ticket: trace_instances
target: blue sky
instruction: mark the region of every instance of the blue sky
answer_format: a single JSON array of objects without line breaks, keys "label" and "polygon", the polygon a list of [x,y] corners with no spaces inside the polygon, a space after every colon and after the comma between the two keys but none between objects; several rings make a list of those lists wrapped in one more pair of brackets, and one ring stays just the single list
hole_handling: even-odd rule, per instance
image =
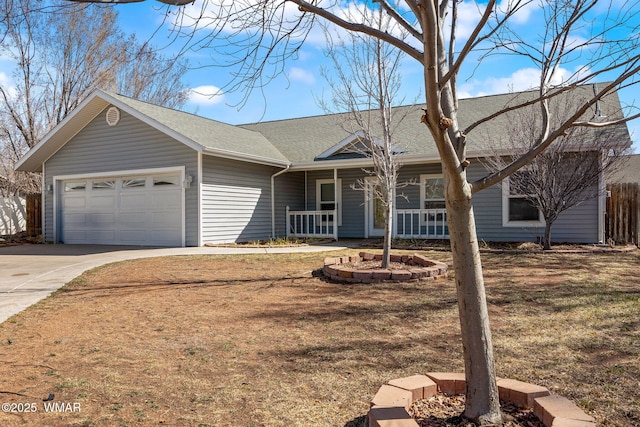
[{"label": "blue sky", "polygon": [[[331,65],[323,52],[323,36],[318,29],[309,39],[296,59],[289,60],[285,65],[285,73],[268,84],[262,91],[255,90],[241,108],[238,104],[242,101],[244,94],[239,92],[221,92],[219,88],[224,86],[231,78],[229,69],[210,66],[212,60],[203,52],[191,52],[188,57],[193,67],[184,77],[184,82],[193,89],[188,103],[182,108],[186,111],[231,124],[237,124],[315,115],[325,113],[317,104],[317,98],[329,93],[328,85],[320,73],[320,67]],[[487,58],[478,68],[472,62],[469,69],[462,70],[463,79],[459,80],[458,84],[460,97],[479,96],[529,89],[535,86],[538,78],[532,65],[510,58],[494,56]],[[161,25],[166,7],[155,1],[145,1],[140,3],[117,5],[121,24],[125,31],[137,34],[140,40],[146,40],[160,27],[151,42],[158,47],[168,43],[170,37]],[[405,103],[423,100],[423,79],[421,65],[414,60],[407,59],[402,69]],[[532,7],[523,11],[517,18],[523,32],[540,27],[539,13]],[[459,15],[463,25],[459,28],[471,29],[477,17],[470,3],[462,2]],[[627,90],[620,95],[624,104],[640,103],[640,89]],[[640,119],[628,124],[635,143],[636,152],[640,152]],[[465,34],[460,33],[457,40],[464,40]],[[199,9],[200,0],[196,0],[195,7]],[[0,64],[0,80],[2,80],[2,68]]]}]

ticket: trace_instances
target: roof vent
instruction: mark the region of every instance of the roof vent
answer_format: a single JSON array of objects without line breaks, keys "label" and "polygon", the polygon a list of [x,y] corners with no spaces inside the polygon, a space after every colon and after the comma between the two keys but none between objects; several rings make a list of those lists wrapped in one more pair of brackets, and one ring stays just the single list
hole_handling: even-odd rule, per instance
[{"label": "roof vent", "polygon": [[106,121],[109,126],[113,126],[117,125],[120,119],[120,113],[119,109],[113,106],[107,110],[106,115]]}]

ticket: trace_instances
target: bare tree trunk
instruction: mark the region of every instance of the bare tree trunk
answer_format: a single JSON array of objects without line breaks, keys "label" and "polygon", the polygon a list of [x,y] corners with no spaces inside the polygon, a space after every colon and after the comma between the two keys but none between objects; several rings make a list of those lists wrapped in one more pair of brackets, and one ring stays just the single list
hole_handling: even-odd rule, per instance
[{"label": "bare tree trunk", "polygon": [[383,251],[382,268],[388,268],[390,263],[390,256],[392,239],[393,221],[393,208],[394,204],[393,197],[393,190],[388,190],[392,195],[387,194],[387,199],[388,203],[386,203],[385,208],[385,226],[384,230]]},{"label": "bare tree trunk", "polygon": [[466,387],[466,404],[464,416],[482,425],[493,425],[502,423],[502,417],[496,380],[492,343],[479,248],[475,225],[470,188],[467,184],[464,188],[451,190],[446,200],[451,249],[456,277],[456,286],[465,363]]},{"label": "bare tree trunk", "polygon": [[551,248],[551,232],[553,221],[548,219],[545,222],[545,227],[543,241],[543,249],[546,250],[550,250]]}]

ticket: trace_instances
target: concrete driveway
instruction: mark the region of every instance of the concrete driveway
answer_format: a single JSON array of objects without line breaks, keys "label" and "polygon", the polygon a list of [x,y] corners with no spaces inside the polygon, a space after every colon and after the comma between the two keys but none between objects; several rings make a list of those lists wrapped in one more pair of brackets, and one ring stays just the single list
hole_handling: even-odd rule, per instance
[{"label": "concrete driveway", "polygon": [[27,245],[0,247],[0,323],[46,297],[85,271],[108,263],[131,259],[162,256],[204,254],[240,254],[318,252],[343,249],[349,246],[338,242],[328,245],[262,248],[224,247],[162,248],[149,248],[118,246],[78,245]]}]

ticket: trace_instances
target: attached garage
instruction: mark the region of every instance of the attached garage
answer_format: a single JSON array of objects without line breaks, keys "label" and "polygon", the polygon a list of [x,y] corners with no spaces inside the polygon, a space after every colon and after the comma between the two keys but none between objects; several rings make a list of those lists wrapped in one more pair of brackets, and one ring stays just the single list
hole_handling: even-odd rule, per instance
[{"label": "attached garage", "polygon": [[289,161],[260,133],[118,95],[96,90],[16,164],[17,170],[42,173],[43,240],[50,243],[155,246],[200,246],[209,242],[217,243],[266,239],[271,235],[271,176],[290,166]]},{"label": "attached garage", "polygon": [[183,246],[183,208],[184,204],[182,177],[181,172],[155,173],[119,176],[73,177],[56,178],[56,190],[60,204],[56,220],[60,243],[162,246]]}]

